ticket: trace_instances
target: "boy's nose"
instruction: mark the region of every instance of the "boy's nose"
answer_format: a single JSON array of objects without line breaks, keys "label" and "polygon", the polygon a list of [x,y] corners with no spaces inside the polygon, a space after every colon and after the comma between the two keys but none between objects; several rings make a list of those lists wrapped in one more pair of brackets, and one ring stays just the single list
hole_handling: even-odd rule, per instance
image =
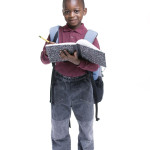
[{"label": "boy's nose", "polygon": [[71,12],[70,15],[70,17],[74,17],[75,13],[73,12]]}]

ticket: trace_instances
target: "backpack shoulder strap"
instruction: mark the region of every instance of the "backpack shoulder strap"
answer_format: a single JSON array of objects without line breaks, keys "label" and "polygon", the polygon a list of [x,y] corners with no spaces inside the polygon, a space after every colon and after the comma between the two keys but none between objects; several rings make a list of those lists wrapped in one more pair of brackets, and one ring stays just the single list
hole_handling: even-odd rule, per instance
[{"label": "backpack shoulder strap", "polygon": [[[54,41],[56,33],[58,34],[59,29],[60,26],[55,26],[51,28],[50,29],[50,40],[53,41]],[[56,43],[58,43],[58,35],[57,36]]]},{"label": "backpack shoulder strap", "polygon": [[[88,30],[86,34],[85,35],[84,39],[85,39],[91,43],[93,43],[98,34],[98,33],[92,30]],[[98,77],[98,76],[102,76],[102,68],[100,67],[99,66],[98,70],[97,70],[93,72],[93,77],[95,81]]]},{"label": "backpack shoulder strap", "polygon": [[98,34],[98,33],[92,30],[88,30],[86,34],[85,35],[84,39],[85,39],[91,43],[93,43]]}]

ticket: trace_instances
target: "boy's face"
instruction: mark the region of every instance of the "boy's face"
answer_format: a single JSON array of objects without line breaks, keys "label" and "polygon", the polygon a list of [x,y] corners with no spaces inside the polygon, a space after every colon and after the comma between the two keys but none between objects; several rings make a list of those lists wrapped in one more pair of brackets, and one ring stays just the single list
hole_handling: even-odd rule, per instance
[{"label": "boy's face", "polygon": [[87,9],[85,8],[83,8],[83,4],[82,4],[81,0],[66,0],[66,1],[63,7],[64,7],[63,10],[63,14],[67,23],[68,24],[70,28],[75,29],[81,25],[81,22],[84,15],[86,15],[87,11]]}]

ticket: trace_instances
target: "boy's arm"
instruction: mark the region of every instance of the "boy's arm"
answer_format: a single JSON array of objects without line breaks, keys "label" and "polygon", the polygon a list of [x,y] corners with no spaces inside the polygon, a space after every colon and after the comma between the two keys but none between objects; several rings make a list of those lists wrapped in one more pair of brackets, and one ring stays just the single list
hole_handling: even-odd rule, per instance
[{"label": "boy's arm", "polygon": [[[45,44],[43,48],[43,51],[41,53],[41,60],[43,64],[49,64],[50,62],[48,57],[46,53],[46,47],[45,49],[46,44],[48,44],[46,41]],[[47,39],[49,42],[50,40],[50,34]]]},{"label": "boy's arm", "polygon": [[[92,63],[84,59],[78,59],[77,52],[73,52],[75,53],[72,55],[70,55],[66,50],[62,50],[64,51],[61,51],[60,56],[62,59],[62,60],[71,62],[79,67],[84,70],[91,71],[92,71],[92,72],[97,70],[99,66],[99,65]],[[93,45],[97,47],[99,49],[100,49],[99,44],[96,38],[93,43]]]}]

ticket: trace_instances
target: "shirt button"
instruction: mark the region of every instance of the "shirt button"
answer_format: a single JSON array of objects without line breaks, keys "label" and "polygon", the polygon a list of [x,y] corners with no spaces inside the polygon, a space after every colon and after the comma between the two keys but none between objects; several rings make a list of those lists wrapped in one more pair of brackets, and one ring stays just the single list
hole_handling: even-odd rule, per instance
[{"label": "shirt button", "polygon": [[69,38],[73,39],[75,37],[72,36]]}]

